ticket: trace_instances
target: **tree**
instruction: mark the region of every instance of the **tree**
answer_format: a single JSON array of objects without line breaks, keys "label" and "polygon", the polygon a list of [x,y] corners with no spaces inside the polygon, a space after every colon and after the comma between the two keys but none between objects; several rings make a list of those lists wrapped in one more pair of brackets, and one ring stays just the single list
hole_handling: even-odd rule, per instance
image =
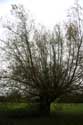
[{"label": "tree", "polygon": [[4,49],[2,46],[2,49],[5,53],[8,60],[8,64],[5,72],[3,76],[0,77],[4,79],[7,78],[8,82],[14,85],[13,86],[13,87],[17,87],[23,94],[27,96],[27,100],[31,100],[38,101],[40,105],[40,112],[44,114],[44,112],[48,114],[50,110],[50,106],[51,102],[52,102],[58,98],[60,98],[67,94],[79,92],[81,87],[82,81],[81,74],[82,76],[81,64],[80,66],[81,58],[80,59],[81,52],[81,48],[83,39],[83,35],[81,31],[81,27],[74,22],[69,22],[66,26],[66,30],[62,31],[60,26],[58,25],[55,26],[53,31],[52,32],[48,32],[45,28],[38,29],[34,28],[34,26],[33,22],[29,21],[26,14],[24,9],[22,6],[12,5],[12,11],[15,16],[17,20],[14,25],[8,24],[7,24],[6,28],[8,29],[9,33],[7,41],[0,39],[3,43],[4,45]]}]

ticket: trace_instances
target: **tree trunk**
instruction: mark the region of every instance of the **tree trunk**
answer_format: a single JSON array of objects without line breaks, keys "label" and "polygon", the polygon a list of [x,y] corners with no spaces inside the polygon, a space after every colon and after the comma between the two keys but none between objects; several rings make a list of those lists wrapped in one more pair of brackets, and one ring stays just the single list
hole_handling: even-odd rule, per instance
[{"label": "tree trunk", "polygon": [[40,99],[40,103],[39,108],[41,116],[42,115],[49,115],[50,113],[50,101],[49,103],[48,98],[44,97],[41,97]]}]

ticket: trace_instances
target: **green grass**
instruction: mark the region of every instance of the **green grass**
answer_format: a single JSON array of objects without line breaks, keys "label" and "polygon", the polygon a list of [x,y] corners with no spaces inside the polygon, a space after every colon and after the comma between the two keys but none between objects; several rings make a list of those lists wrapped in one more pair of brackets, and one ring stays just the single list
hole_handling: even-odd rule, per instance
[{"label": "green grass", "polygon": [[82,103],[72,104],[74,103],[69,104],[65,104],[61,103],[63,104],[59,103],[61,104],[56,103],[52,103],[51,106],[51,112],[58,112],[71,113],[83,113],[83,104]]},{"label": "green grass", "polygon": [[0,111],[4,111],[8,110],[11,111],[21,109],[27,109],[25,108],[30,109],[31,105],[27,103],[0,103]]},{"label": "green grass", "polygon": [[[67,104],[59,103],[61,104],[55,103],[57,104],[53,103],[51,105],[51,113],[53,113],[53,115],[49,116],[43,116],[39,117],[38,114],[36,117],[32,117],[35,116],[30,113],[33,111],[37,108],[36,105],[33,104],[33,105],[29,103],[0,103],[0,125],[12,125],[10,124],[15,125],[35,125],[33,124],[39,125],[40,123],[40,125],[44,124],[51,125],[56,125],[54,124],[59,125],[83,125],[83,105],[82,103],[76,104]],[[28,114],[27,112],[28,110]],[[30,114],[30,118],[29,116]]]},{"label": "green grass", "polygon": [[[76,112],[79,113],[77,112],[83,113],[83,104],[81,103],[74,104],[74,103],[69,104],[59,103],[52,103],[51,106],[51,112],[57,112],[57,111],[61,112],[59,111],[64,112],[71,112],[71,113],[75,112],[76,114]],[[0,111],[4,110],[2,111],[7,110],[13,110],[24,109],[27,110],[25,109],[29,110],[31,109],[31,110],[35,108],[37,108],[36,104],[24,103],[0,103]]]},{"label": "green grass", "polygon": [[[69,104],[59,103],[52,103],[50,108],[51,110],[51,112],[55,113],[53,112],[57,112],[72,113],[83,113],[83,104],[81,103],[74,104],[74,103]],[[37,108],[36,104],[24,103],[0,103],[0,111],[7,111],[22,110],[27,110],[32,111],[37,109]]]}]

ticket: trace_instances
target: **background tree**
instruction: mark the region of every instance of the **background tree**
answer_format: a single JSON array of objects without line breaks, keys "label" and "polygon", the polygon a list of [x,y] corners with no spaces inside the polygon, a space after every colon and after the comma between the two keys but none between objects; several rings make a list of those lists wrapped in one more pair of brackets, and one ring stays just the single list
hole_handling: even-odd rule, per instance
[{"label": "background tree", "polygon": [[8,29],[9,33],[8,37],[6,41],[1,39],[1,43],[2,41],[4,45],[4,49],[2,46],[2,50],[4,50],[6,57],[8,60],[8,64],[5,72],[1,78],[7,78],[8,82],[14,85],[12,86],[20,89],[18,90],[20,91],[27,96],[27,100],[31,100],[38,101],[40,105],[40,109],[41,113],[49,113],[50,109],[50,106],[51,102],[52,102],[58,98],[60,98],[67,94],[72,93],[78,92],[78,90],[80,90],[82,82],[82,78],[81,77],[82,71],[80,67],[80,63],[82,56],[80,57],[82,43],[83,39],[83,35],[81,31],[81,27],[74,22],[69,22],[66,26],[66,30],[62,31],[60,26],[58,25],[55,26],[53,31],[52,32],[48,32],[45,28],[40,28],[40,30],[35,28],[33,22],[28,18],[27,20],[27,15],[23,7],[23,6],[12,5],[12,12],[15,16],[16,22],[12,24],[11,23],[7,24],[6,28]]}]

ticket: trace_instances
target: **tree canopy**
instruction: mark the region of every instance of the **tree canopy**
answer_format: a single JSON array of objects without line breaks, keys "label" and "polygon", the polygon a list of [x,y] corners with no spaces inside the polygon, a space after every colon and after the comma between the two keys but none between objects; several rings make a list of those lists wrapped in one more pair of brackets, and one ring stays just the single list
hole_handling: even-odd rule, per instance
[{"label": "tree canopy", "polygon": [[53,30],[54,31],[49,31],[42,27],[42,25],[40,29],[36,28],[34,22],[28,18],[27,19],[27,14],[24,9],[23,6],[12,5],[12,13],[14,16],[16,20],[16,22],[12,23],[9,22],[5,27],[8,31],[8,35],[6,40],[4,40],[0,39],[0,40],[3,44],[3,47],[1,47],[2,51],[4,51],[6,60],[7,60],[7,67],[4,72],[3,70],[3,74],[1,77],[2,79],[6,79],[7,83],[11,88],[15,87],[27,97],[27,100],[34,100],[39,102],[40,104],[40,108],[42,111],[42,108],[47,111],[51,102],[55,100],[56,98],[60,98],[67,94],[72,94],[81,91],[82,87],[82,66],[83,68],[82,59],[83,56],[82,51],[83,34],[82,30],[80,17],[79,12],[80,11],[76,11],[77,15],[78,15],[76,19],[74,20],[68,21],[62,29],[60,25],[56,24]]}]

